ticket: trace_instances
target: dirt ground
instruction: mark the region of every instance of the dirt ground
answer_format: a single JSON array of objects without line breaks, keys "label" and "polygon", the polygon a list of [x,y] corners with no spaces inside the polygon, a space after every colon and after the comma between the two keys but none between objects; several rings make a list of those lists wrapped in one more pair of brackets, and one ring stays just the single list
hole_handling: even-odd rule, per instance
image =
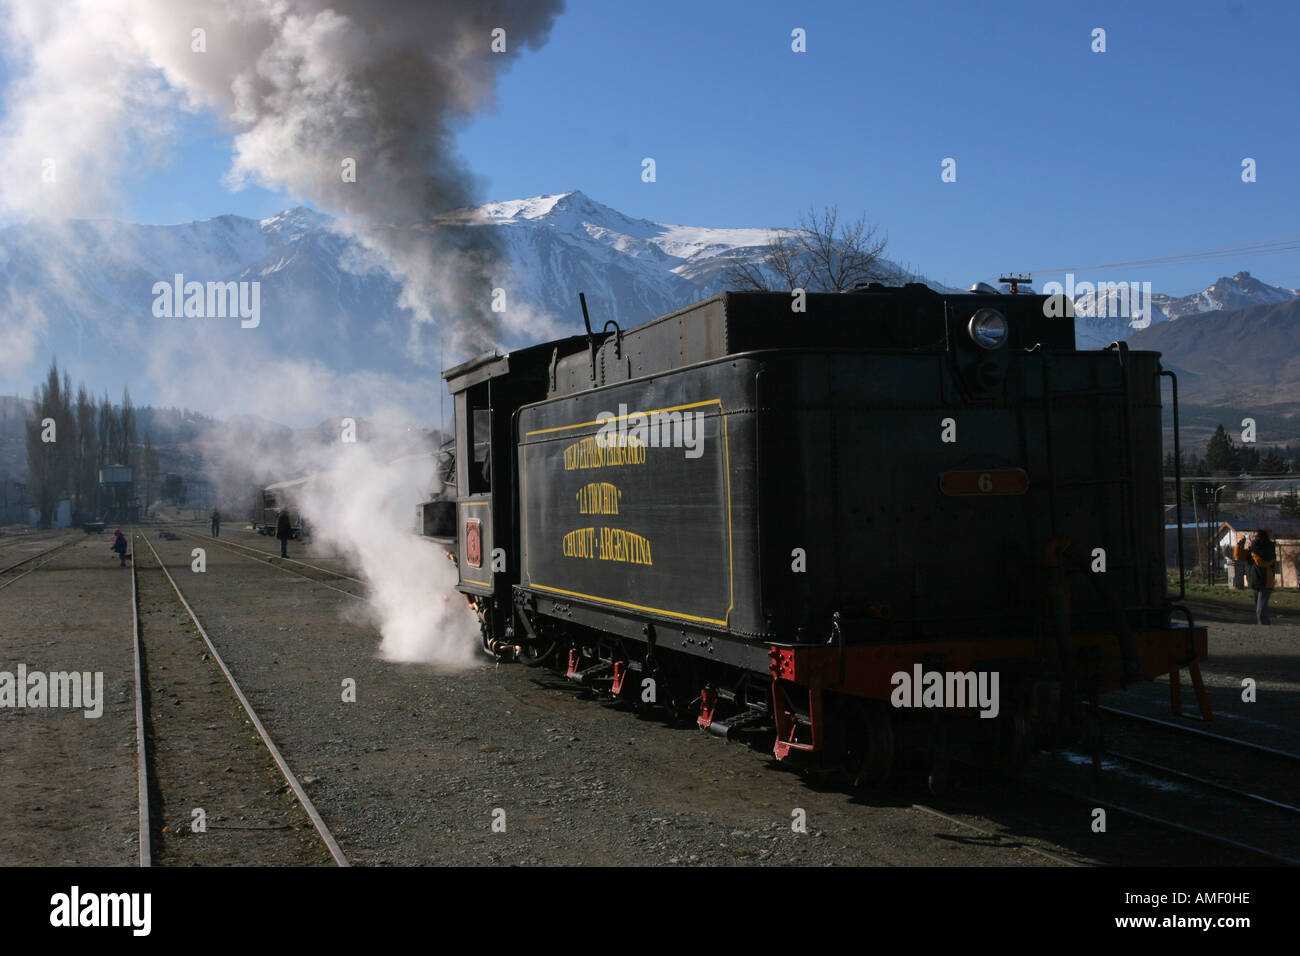
[{"label": "dirt ground", "polygon": [[[1218,588],[1215,592],[1189,591],[1186,602],[1199,625],[1208,626],[1208,661],[1201,669],[1214,717],[1203,729],[1220,734],[1237,737],[1300,754],[1300,612],[1287,610],[1300,600],[1300,594],[1292,592],[1274,596],[1283,609],[1273,615],[1273,625],[1255,625],[1252,597]],[[1164,719],[1172,716],[1167,678],[1107,696],[1113,705]],[[1196,707],[1187,672],[1182,672],[1182,704],[1184,712],[1194,712]],[[1253,682],[1253,700],[1244,699],[1251,696],[1245,682]]]},{"label": "dirt ground", "polygon": [[[907,784],[856,797],[835,778],[791,772],[765,752],[587,698],[565,682],[517,665],[483,664],[458,674],[377,659],[378,634],[358,619],[355,599],[296,575],[210,545],[204,575],[188,571],[193,540],[154,540],[210,634],[351,861],[363,865],[706,864],[1057,866],[1025,849],[1033,845],[1078,862],[1186,865],[1240,861],[1232,855],[1119,821],[1099,836],[1078,802],[1027,791],[1002,780],[966,780],[942,799]],[[99,737],[70,735],[55,761],[35,743],[43,716],[30,712],[6,711],[4,773],[47,781],[40,798],[0,797],[0,861],[132,863],[135,818],[128,607],[124,577],[79,548],[74,574],[37,572],[0,594],[0,634],[25,634],[21,648],[63,648],[81,620],[89,635],[78,655],[96,647],[122,709],[113,738],[117,758],[92,798],[71,788],[97,749]],[[1236,639],[1264,689],[1294,686],[1283,652],[1249,654],[1264,646],[1253,633],[1215,630],[1210,647]],[[1205,669],[1225,712],[1237,664]],[[274,552],[276,543],[226,523],[222,537]],[[934,806],[981,829],[958,826],[913,808],[914,802]],[[296,543],[289,553],[328,567],[338,560]],[[112,596],[121,614],[111,619],[91,610]],[[355,680],[356,702],[343,701],[343,681]],[[1167,700],[1167,688],[1148,686],[1151,701]],[[55,821],[71,818],[74,825],[53,837]],[[806,817],[806,834],[791,830],[796,816]],[[1262,640],[1285,641],[1279,627]],[[1242,715],[1268,721],[1272,710]],[[45,658],[25,649],[32,667]],[[1282,678],[1265,670],[1281,662]]]},{"label": "dirt ground", "polygon": [[[1,865],[135,865],[138,860],[136,751],[133,662],[130,642],[131,620],[130,570],[119,567],[104,535],[81,536],[82,540],[53,558],[50,564],[0,589],[0,670],[16,673],[22,663],[31,671],[78,671],[103,673],[103,712],[98,718],[86,718],[83,710],[0,707],[0,859]],[[0,566],[22,559],[0,552]]]}]

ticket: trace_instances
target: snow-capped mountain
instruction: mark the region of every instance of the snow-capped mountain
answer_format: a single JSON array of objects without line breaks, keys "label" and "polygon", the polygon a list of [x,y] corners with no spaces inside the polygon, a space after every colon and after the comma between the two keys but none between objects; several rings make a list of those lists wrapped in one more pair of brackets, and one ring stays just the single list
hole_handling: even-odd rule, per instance
[{"label": "snow-capped mountain", "polygon": [[[260,221],[231,215],[174,225],[141,225],[108,220],[21,224],[0,230],[0,337],[12,346],[0,355],[0,388],[27,387],[53,355],[94,388],[120,389],[123,376],[183,379],[186,358],[232,369],[261,368],[273,361],[296,364],[297,370],[377,373],[408,381],[435,380],[438,370],[468,356],[445,353],[436,326],[414,327],[409,313],[398,305],[399,284],[328,216],[297,207]],[[445,215],[439,225],[452,230],[492,229],[503,256],[492,286],[504,289],[506,310],[501,317],[502,347],[511,348],[582,330],[578,293],[584,291],[597,328],[612,318],[625,328],[724,290],[727,267],[740,261],[761,262],[770,230],[681,226],[634,219],[575,191],[490,204]],[[254,332],[229,319],[157,317],[154,287],[180,274],[185,282],[259,282],[262,320]],[[910,278],[890,262],[881,265],[895,277]],[[424,350],[418,358],[410,345],[417,335]]]},{"label": "snow-capped mountain", "polygon": [[[438,370],[466,356],[441,353],[436,327],[418,330],[434,347],[413,358],[411,315],[398,305],[399,284],[327,216],[297,207],[260,221],[231,215],[174,225],[142,225],[106,220],[12,225],[0,231],[0,389],[26,392],[53,355],[93,389],[118,392],[125,379],[142,402],[158,398],[164,384],[176,387],[162,398],[173,404],[204,407],[198,389],[240,388],[246,370],[265,371],[277,389],[335,388],[343,376],[360,376],[377,395],[397,384],[432,396]],[[445,215],[440,225],[453,230],[492,229],[503,257],[494,285],[506,290],[502,347],[513,348],[582,329],[578,292],[585,292],[596,328],[612,318],[625,328],[726,289],[728,267],[738,263],[761,264],[772,231],[765,228],[712,228],[661,223],[629,217],[576,191],[493,203]],[[262,322],[253,331],[228,318],[184,318],[156,315],[155,285],[181,274],[186,282],[258,281]],[[1152,325],[1198,312],[1296,298],[1241,272],[1191,296],[1151,298]],[[1130,319],[1115,317],[1105,296],[1076,300],[1079,347],[1098,347],[1131,334]],[[893,280],[918,279],[887,262]],[[269,414],[259,403],[248,410]],[[257,396],[264,405],[276,396]]]},{"label": "snow-capped mountain", "polygon": [[1230,277],[1220,277],[1208,288],[1200,292],[1178,298],[1157,294],[1153,296],[1155,303],[1171,318],[1178,318],[1185,315],[1216,311],[1225,311],[1255,305],[1284,302],[1300,296],[1300,292],[1268,285],[1255,278],[1248,271],[1241,271]]},{"label": "snow-capped mountain", "polygon": [[[576,191],[566,193],[493,203],[444,217],[444,222],[496,228],[505,246],[509,270],[508,288],[526,304],[557,319],[555,330],[569,332],[581,327],[577,292],[585,292],[594,323],[614,319],[624,328],[727,289],[726,272],[741,261],[760,265],[774,230],[763,228],[716,228],[676,225],[631,218]],[[896,280],[925,280],[909,274],[892,262],[881,262],[882,272]]]},{"label": "snow-capped mountain", "polygon": [[1298,297],[1296,292],[1263,283],[1244,270],[1230,277],[1221,277],[1203,291],[1180,297],[1154,292],[1149,297],[1134,283],[1111,283],[1075,297],[1076,338],[1079,348],[1099,348],[1117,340],[1123,340],[1141,329],[1190,315],[1285,302]]},{"label": "snow-capped mountain", "polygon": [[1113,342],[1122,341],[1141,329],[1172,319],[1160,302],[1170,298],[1153,293],[1148,295],[1146,289],[1136,284],[1118,284],[1120,288],[1107,288],[1078,295],[1074,298],[1076,338],[1076,346],[1082,349],[1103,348]]}]

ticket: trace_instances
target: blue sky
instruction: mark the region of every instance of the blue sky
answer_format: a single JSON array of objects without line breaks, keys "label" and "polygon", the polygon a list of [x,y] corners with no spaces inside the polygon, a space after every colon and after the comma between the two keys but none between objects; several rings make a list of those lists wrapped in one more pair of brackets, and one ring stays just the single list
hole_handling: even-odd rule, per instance
[{"label": "blue sky", "polygon": [[[639,4],[571,0],[544,49],[526,53],[500,82],[496,109],[462,131],[461,152],[482,181],[482,199],[512,198],[577,189],[632,216],[699,226],[791,225],[807,207],[838,203],[842,214],[865,215],[889,236],[887,255],[948,284],[963,286],[1002,270],[1038,270],[1133,260],[1300,234],[1300,87],[1294,42],[1300,33],[1300,5],[1291,2],[1045,3],[678,2]],[[296,200],[254,189],[231,195],[219,183],[229,159],[229,139],[202,118],[189,122],[171,168],[138,180],[125,216],[139,221],[170,222],[228,213],[264,216]],[[1082,274],[1079,279],[1144,280],[1175,296],[1201,289],[1217,276],[1245,269],[1273,284],[1300,288],[1300,249],[1285,254]],[[807,53],[791,52],[791,29],[807,31]],[[957,182],[940,182],[940,162],[957,160]],[[657,182],[641,182],[641,159],[656,160]],[[1241,182],[1241,161],[1256,159],[1257,182]],[[1106,29],[1106,53],[1091,52],[1093,28]],[[1039,283],[1061,274],[1036,271]]]}]

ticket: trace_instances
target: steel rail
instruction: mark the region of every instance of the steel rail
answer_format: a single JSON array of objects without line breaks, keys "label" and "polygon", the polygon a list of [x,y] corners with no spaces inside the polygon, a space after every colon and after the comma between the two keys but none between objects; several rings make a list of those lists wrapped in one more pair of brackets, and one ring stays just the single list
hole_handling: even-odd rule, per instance
[{"label": "steel rail", "polygon": [[131,573],[132,626],[135,690],[135,708],[137,759],[139,849],[140,867],[152,867],[151,829],[150,824],[151,816],[148,787],[148,761],[144,719],[142,667],[142,644],[139,623],[139,608],[136,565],[133,559]]},{"label": "steel rail", "polygon": [[211,541],[235,554],[284,571],[298,575],[355,598],[364,600],[364,596],[329,584],[287,567],[276,561],[287,562],[365,586],[365,582],[338,571],[324,568],[289,558],[283,558],[250,546],[244,545],[182,530],[181,534],[201,540]]},{"label": "steel rail", "polygon": [[1107,749],[1106,755],[1119,761],[1152,770],[1170,776],[1182,779],[1244,799],[1257,802],[1280,809],[1300,814],[1300,807],[1237,788],[1160,764],[1126,754]]},{"label": "steel rail", "polygon": [[203,639],[214,660],[222,671],[248,717],[336,863],[343,868],[351,865],[299,781],[292,771],[217,649],[147,536],[141,531],[140,536],[152,553],[160,568]]},{"label": "steel rail", "polygon": [[[54,547],[14,563],[0,570],[0,577],[27,563],[52,554],[76,543],[76,538],[62,542]],[[0,589],[7,587],[43,566],[43,563],[34,566],[19,574],[7,581],[0,583]]]},{"label": "steel rail", "polygon": [[1124,815],[1130,816],[1196,836],[1206,840],[1249,852],[1285,865],[1300,866],[1300,861],[1227,837],[1118,804],[1112,800],[1103,798],[1074,789],[1053,785],[1040,780],[1026,777],[1018,777],[1019,781],[1042,790],[1066,797],[1096,807],[1104,807]]},{"label": "steel rail", "polygon": [[1181,733],[1207,738],[1238,746],[1242,748],[1265,753],[1300,763],[1300,754],[1273,748],[1237,738],[1216,734],[1164,720],[1102,705],[1098,708],[1103,712],[1126,718],[1175,730]]}]

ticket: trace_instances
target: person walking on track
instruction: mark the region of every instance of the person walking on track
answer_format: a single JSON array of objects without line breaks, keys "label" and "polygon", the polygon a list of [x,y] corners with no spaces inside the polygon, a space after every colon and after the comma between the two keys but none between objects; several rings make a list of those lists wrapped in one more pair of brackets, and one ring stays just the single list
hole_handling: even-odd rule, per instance
[{"label": "person walking on track", "polygon": [[128,547],[126,540],[121,530],[116,529],[110,545],[111,550],[119,556],[120,566],[125,568]]},{"label": "person walking on track", "polygon": [[290,517],[287,509],[282,509],[279,513],[276,526],[276,537],[280,540],[281,558],[287,557],[287,544],[292,535],[292,527]]},{"label": "person walking on track", "polygon": [[215,507],[211,513],[211,533],[213,537],[219,537],[219,533],[221,517],[219,511]]}]

